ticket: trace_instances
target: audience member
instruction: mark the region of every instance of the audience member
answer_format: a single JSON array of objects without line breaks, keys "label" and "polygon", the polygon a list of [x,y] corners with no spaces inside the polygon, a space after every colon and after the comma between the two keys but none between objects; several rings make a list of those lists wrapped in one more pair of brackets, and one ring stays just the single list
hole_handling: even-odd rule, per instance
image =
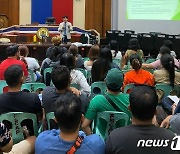
[{"label": "audience member", "polygon": [[111,69],[111,63],[105,59],[103,58],[99,58],[93,62],[91,73],[92,83],[95,82],[100,81],[104,81],[108,71]]},{"label": "audience member", "polygon": [[[32,70],[34,73],[34,80],[36,81],[40,80],[41,74],[40,76],[40,72],[37,71],[40,67],[37,60],[35,58],[29,57],[28,58],[29,51],[28,47],[25,45],[20,45],[18,48],[20,52],[20,58],[21,60],[25,60],[26,64],[27,64],[27,68],[28,70]],[[29,72],[28,77],[26,80],[26,82],[32,82],[31,75]]]},{"label": "audience member", "polygon": [[76,152],[80,154],[88,153],[92,154],[90,153],[104,154],[104,147],[105,149],[104,143],[101,138],[97,135],[95,134],[87,136],[81,131],[79,131],[81,123],[83,120],[84,116],[82,115],[81,102],[79,98],[75,95],[71,93],[67,93],[57,99],[54,105],[54,109],[55,118],[59,126],[60,130],[55,130],[55,129],[42,132],[37,138],[35,148],[36,154],[49,154],[70,153],[74,153]]},{"label": "audience member", "polygon": [[174,86],[174,84],[180,84],[180,72],[175,71],[175,65],[174,58],[169,54],[163,54],[160,59],[161,65],[162,65],[162,69],[154,71],[155,83],[162,83],[171,84],[169,85]]},{"label": "audience member", "polygon": [[73,55],[69,53],[64,53],[61,58],[60,61],[60,65],[64,65],[69,69],[71,78],[71,84],[77,84],[79,87],[81,91],[81,92],[85,92],[87,94],[91,93],[90,92],[90,88],[89,84],[88,84],[86,79],[84,75],[81,71],[75,69],[75,59]]},{"label": "audience member", "polygon": [[76,68],[84,68],[84,62],[81,55],[79,54],[78,53],[78,47],[76,45],[72,45],[70,46],[68,51],[72,54],[73,54],[73,55],[75,58],[76,66],[75,64]]},{"label": "audience member", "polygon": [[55,46],[60,46],[62,40],[60,36],[59,35],[55,35],[57,36],[52,37],[51,41],[54,45]]},{"label": "audience member", "polygon": [[[164,40],[164,44],[162,44],[170,49],[170,55],[174,58],[176,58],[177,57],[175,51],[173,51],[173,44],[171,40]],[[156,59],[157,60],[161,58],[161,54],[159,53]]]},{"label": "audience member", "polygon": [[91,70],[92,68],[92,67],[94,60],[95,60],[99,57],[100,49],[98,45],[93,45],[90,49],[88,54],[89,60],[88,60],[84,62],[84,66],[87,70]]},{"label": "audience member", "polygon": [[18,51],[18,46],[16,45],[12,45],[6,48],[6,54],[8,58],[3,61],[2,62],[0,65],[0,80],[4,80],[4,73],[8,67],[11,67],[9,66],[17,64],[21,66],[24,73],[24,76],[27,77],[28,75],[28,73],[25,63],[19,60],[20,58],[19,49]]},{"label": "audience member", "polygon": [[41,67],[41,75],[43,76],[43,80],[48,87],[50,84],[51,79],[51,75],[48,73],[46,76],[46,81],[44,81],[44,71],[46,68],[55,67],[59,65],[60,63],[60,59],[62,55],[66,52],[67,52],[67,49],[62,47],[52,46],[54,47],[49,47],[46,52],[46,56],[47,58],[43,60]]},{"label": "audience member", "polygon": [[110,67],[113,68],[118,68],[119,69],[118,65],[112,61],[112,54],[110,49],[106,47],[105,47],[103,48],[102,48],[100,53],[99,58],[103,58],[110,63]]},{"label": "audience member", "polygon": [[149,72],[145,70],[141,69],[142,64],[142,60],[139,55],[136,54],[132,54],[130,57],[130,63],[133,69],[134,70],[131,70],[126,73],[125,73],[124,77],[123,88],[128,84],[132,83],[137,84],[145,84],[147,85],[154,86],[154,76]]},{"label": "audience member", "polygon": [[122,55],[121,53],[118,49],[118,42],[115,40],[111,40],[109,44],[112,54],[113,59],[120,59],[121,61]]},{"label": "audience member", "polygon": [[[142,64],[142,68],[149,69],[161,69],[162,67],[162,65],[160,59],[157,60],[151,63],[147,64],[143,63],[145,64]],[[167,47],[165,46],[163,46],[161,47],[159,52],[161,56],[164,54],[170,54],[170,49]],[[180,62],[176,59],[174,59],[175,64],[175,68],[176,66],[178,70],[180,67]]]},{"label": "audience member", "polygon": [[141,51],[140,46],[138,40],[135,38],[133,38],[129,40],[129,44],[128,49],[122,59],[121,68],[122,70],[124,68],[124,64],[125,65],[128,63],[129,59],[132,54],[138,54],[142,60],[144,58],[144,54],[142,50]]},{"label": "audience member", "polygon": [[0,123],[0,152],[3,152],[3,154],[8,154],[6,153],[11,154],[34,154],[35,150],[35,141],[36,137],[34,136],[29,137],[26,139],[14,145],[13,146],[13,141],[12,139],[10,130],[2,123]]},{"label": "audience member", "polygon": [[[105,81],[107,86],[107,93],[104,95],[96,95],[90,102],[89,106],[85,115],[85,119],[82,124],[82,128],[87,135],[90,135],[92,132],[90,128],[90,123],[91,125],[92,120],[96,118],[98,112],[109,111],[115,111],[114,107],[110,104],[106,98],[107,97],[113,101],[117,106],[118,107],[120,112],[124,112],[128,114],[130,117],[130,113],[128,110],[129,100],[129,96],[128,94],[124,94],[120,92],[121,87],[123,83],[123,74],[119,69],[115,68],[109,70],[106,77]],[[105,127],[106,126],[102,124],[100,130],[103,131]]]},{"label": "audience member", "polygon": [[55,68],[54,68],[51,75],[52,77],[52,81],[54,85],[55,86],[48,87],[43,90],[42,96],[43,108],[45,109],[45,113],[54,112],[55,108],[54,109],[54,104],[57,99],[57,98],[62,96],[66,93],[72,93],[72,92],[77,94],[80,98],[82,102],[82,109],[84,113],[89,103],[89,101],[85,95],[81,94],[79,90],[70,87],[70,73],[67,67],[65,66],[59,66]]},{"label": "audience member", "polygon": [[130,94],[130,104],[129,108],[132,114],[132,125],[116,129],[112,132],[111,133],[107,141],[106,146],[106,153],[109,154],[115,153],[122,154],[135,154],[133,153],[140,154],[158,154],[162,153],[175,154],[179,152],[177,151],[173,151],[171,150],[171,146],[172,140],[175,135],[169,130],[167,130],[163,128],[159,128],[153,125],[153,118],[156,113],[156,107],[158,103],[158,98],[156,94],[156,92],[152,87],[144,86],[135,86]]}]

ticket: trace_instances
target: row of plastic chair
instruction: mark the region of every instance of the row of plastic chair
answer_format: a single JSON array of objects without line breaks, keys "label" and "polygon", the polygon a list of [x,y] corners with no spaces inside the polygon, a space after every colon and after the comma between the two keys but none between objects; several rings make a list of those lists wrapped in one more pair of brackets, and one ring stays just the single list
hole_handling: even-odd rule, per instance
[{"label": "row of plastic chair", "polygon": [[[171,94],[173,91],[173,94],[177,95],[175,96],[180,96],[180,85],[174,85],[174,87],[173,87],[168,84],[162,83],[158,83],[160,84],[156,84],[155,87],[156,90],[160,90],[163,91],[163,96],[167,96]],[[133,84],[127,84],[124,88],[124,93],[129,93],[129,90],[133,88],[135,85],[136,87],[136,85],[132,83]]]},{"label": "row of plastic chair", "polygon": [[[104,112],[100,112],[97,114],[97,118],[93,121],[93,125],[92,129],[94,134],[98,134],[103,140],[106,140],[111,131],[112,131],[117,128],[127,126],[129,124],[130,120],[130,119],[129,115],[123,112],[111,111],[102,111]],[[49,131],[51,129],[54,129],[52,125],[55,117],[54,116],[54,112],[49,112],[51,113],[47,113],[46,116],[48,127]],[[106,127],[102,128],[102,125]]]}]

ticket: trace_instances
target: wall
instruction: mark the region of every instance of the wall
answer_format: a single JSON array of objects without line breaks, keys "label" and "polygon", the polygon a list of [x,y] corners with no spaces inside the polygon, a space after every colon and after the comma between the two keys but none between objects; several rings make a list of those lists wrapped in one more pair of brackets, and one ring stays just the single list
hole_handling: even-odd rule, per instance
[{"label": "wall", "polygon": [[85,0],[74,0],[73,3],[73,26],[79,27],[80,28],[85,29]]},{"label": "wall", "polygon": [[[72,16],[73,21],[71,22],[73,22],[73,26],[76,26],[83,29],[85,28],[85,0],[73,0],[73,18]],[[23,24],[23,25],[27,24],[31,24],[31,6],[32,0],[20,0],[20,7],[19,20],[19,24]],[[57,20],[57,25],[58,23],[60,22],[58,21],[63,19],[59,17]],[[43,19],[42,23],[43,23],[45,19]],[[54,13],[52,12],[52,14],[56,14]],[[39,9],[39,8],[40,7],[36,8]]]},{"label": "wall", "polygon": [[20,4],[19,8],[20,6],[19,15],[19,24],[21,25],[30,24],[31,22],[31,0],[20,0],[20,2],[19,6]]},{"label": "wall", "polygon": [[[111,28],[113,29],[117,29],[122,31],[126,29],[129,29],[134,30],[138,33],[139,32],[160,32],[170,34],[180,34],[180,21],[161,20],[127,20],[126,17],[126,0],[112,0],[114,4],[112,5],[113,9],[112,7],[114,13],[118,13],[115,15],[117,16],[112,18],[112,24]],[[117,19],[118,23],[116,21]]]}]

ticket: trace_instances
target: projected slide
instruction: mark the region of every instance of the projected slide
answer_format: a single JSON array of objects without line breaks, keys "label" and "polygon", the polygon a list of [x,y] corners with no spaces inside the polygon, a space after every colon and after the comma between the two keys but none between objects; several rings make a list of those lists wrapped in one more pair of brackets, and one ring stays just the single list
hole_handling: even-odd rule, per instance
[{"label": "projected slide", "polygon": [[180,20],[180,0],[127,0],[127,19],[131,19],[156,20]]}]

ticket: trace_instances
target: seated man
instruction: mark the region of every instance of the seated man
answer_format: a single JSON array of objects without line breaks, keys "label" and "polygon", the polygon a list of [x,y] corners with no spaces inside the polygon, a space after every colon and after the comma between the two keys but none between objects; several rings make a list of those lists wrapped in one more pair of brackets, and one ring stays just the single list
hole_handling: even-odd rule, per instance
[{"label": "seated man", "polygon": [[[40,101],[38,95],[34,93],[24,92],[21,91],[21,86],[24,81],[23,71],[21,66],[19,65],[13,65],[6,69],[6,70],[4,74],[5,79],[7,84],[9,88],[7,93],[0,94],[0,114],[6,113],[9,112],[24,112],[37,114],[39,116],[43,115],[42,114],[41,102]],[[31,123],[27,122],[25,125],[29,128],[31,128]],[[30,135],[34,135],[32,134],[30,133]]]},{"label": "seated man", "polygon": [[7,152],[9,154],[33,154],[35,150],[34,151],[34,146],[36,137],[34,136],[32,136],[14,145],[13,146],[13,141],[11,137],[9,129],[2,123],[0,123],[0,153],[3,152],[4,152],[4,154]]},{"label": "seated man", "polygon": [[79,130],[80,125],[84,118],[82,114],[81,103],[80,99],[75,94],[69,93],[67,93],[58,98],[54,104],[54,109],[55,119],[57,122],[60,128],[60,130],[55,130],[55,129],[42,132],[38,137],[35,144],[35,150],[36,154],[59,154],[61,153],[66,154],[64,153],[72,154],[76,152],[76,150],[78,154],[83,154],[87,153],[92,154],[98,153],[96,154],[104,154],[105,150],[104,143],[101,138],[97,135],[95,134],[88,136],[85,135],[84,132],[80,131]]},{"label": "seated man", "polygon": [[17,45],[12,45],[8,47],[7,46],[6,53],[6,54],[8,58],[6,60],[2,61],[2,63],[0,65],[0,80],[4,80],[4,73],[6,69],[12,65],[13,65],[17,64],[21,66],[24,73],[24,76],[27,77],[28,75],[28,71],[27,71],[25,63],[18,59],[21,58],[18,56],[20,56],[19,52],[18,47]]},{"label": "seated man", "polygon": [[80,93],[77,89],[74,88],[70,88],[70,73],[67,67],[65,66],[60,66],[53,69],[51,74],[52,78],[52,81],[54,85],[55,86],[51,86],[44,89],[42,95],[42,99],[43,105],[42,105],[45,110],[45,113],[54,112],[54,103],[58,97],[60,97],[66,93],[72,92],[78,94],[82,102],[82,106],[83,110],[84,113],[89,103],[86,96],[81,94]]},{"label": "seated man", "polygon": [[106,144],[106,153],[109,154],[115,153],[122,154],[159,154],[163,153],[170,154],[175,154],[179,152],[175,151],[172,151],[170,147],[171,147],[172,140],[175,135],[170,131],[163,128],[160,128],[153,125],[153,118],[156,112],[156,107],[158,104],[158,97],[155,90],[151,87],[147,86],[143,85],[145,86],[137,86],[133,88],[129,98],[130,102],[130,104],[129,108],[132,113],[132,125],[127,126],[122,128],[119,128],[115,130],[110,134]]},{"label": "seated man", "polygon": [[122,112],[128,113],[130,117],[131,116],[130,112],[128,110],[129,100],[129,96],[128,94],[124,94],[120,92],[121,87],[123,83],[123,74],[119,69],[115,68],[114,68],[110,70],[109,70],[106,77],[105,81],[107,86],[107,90],[106,97],[103,95],[96,95],[91,101],[85,115],[85,120],[83,121],[82,128],[87,135],[89,135],[92,133],[90,127],[92,120],[96,118],[98,112],[109,111],[116,111],[116,109],[110,104],[106,98],[107,97],[113,101],[117,106],[119,108],[117,111]]}]

